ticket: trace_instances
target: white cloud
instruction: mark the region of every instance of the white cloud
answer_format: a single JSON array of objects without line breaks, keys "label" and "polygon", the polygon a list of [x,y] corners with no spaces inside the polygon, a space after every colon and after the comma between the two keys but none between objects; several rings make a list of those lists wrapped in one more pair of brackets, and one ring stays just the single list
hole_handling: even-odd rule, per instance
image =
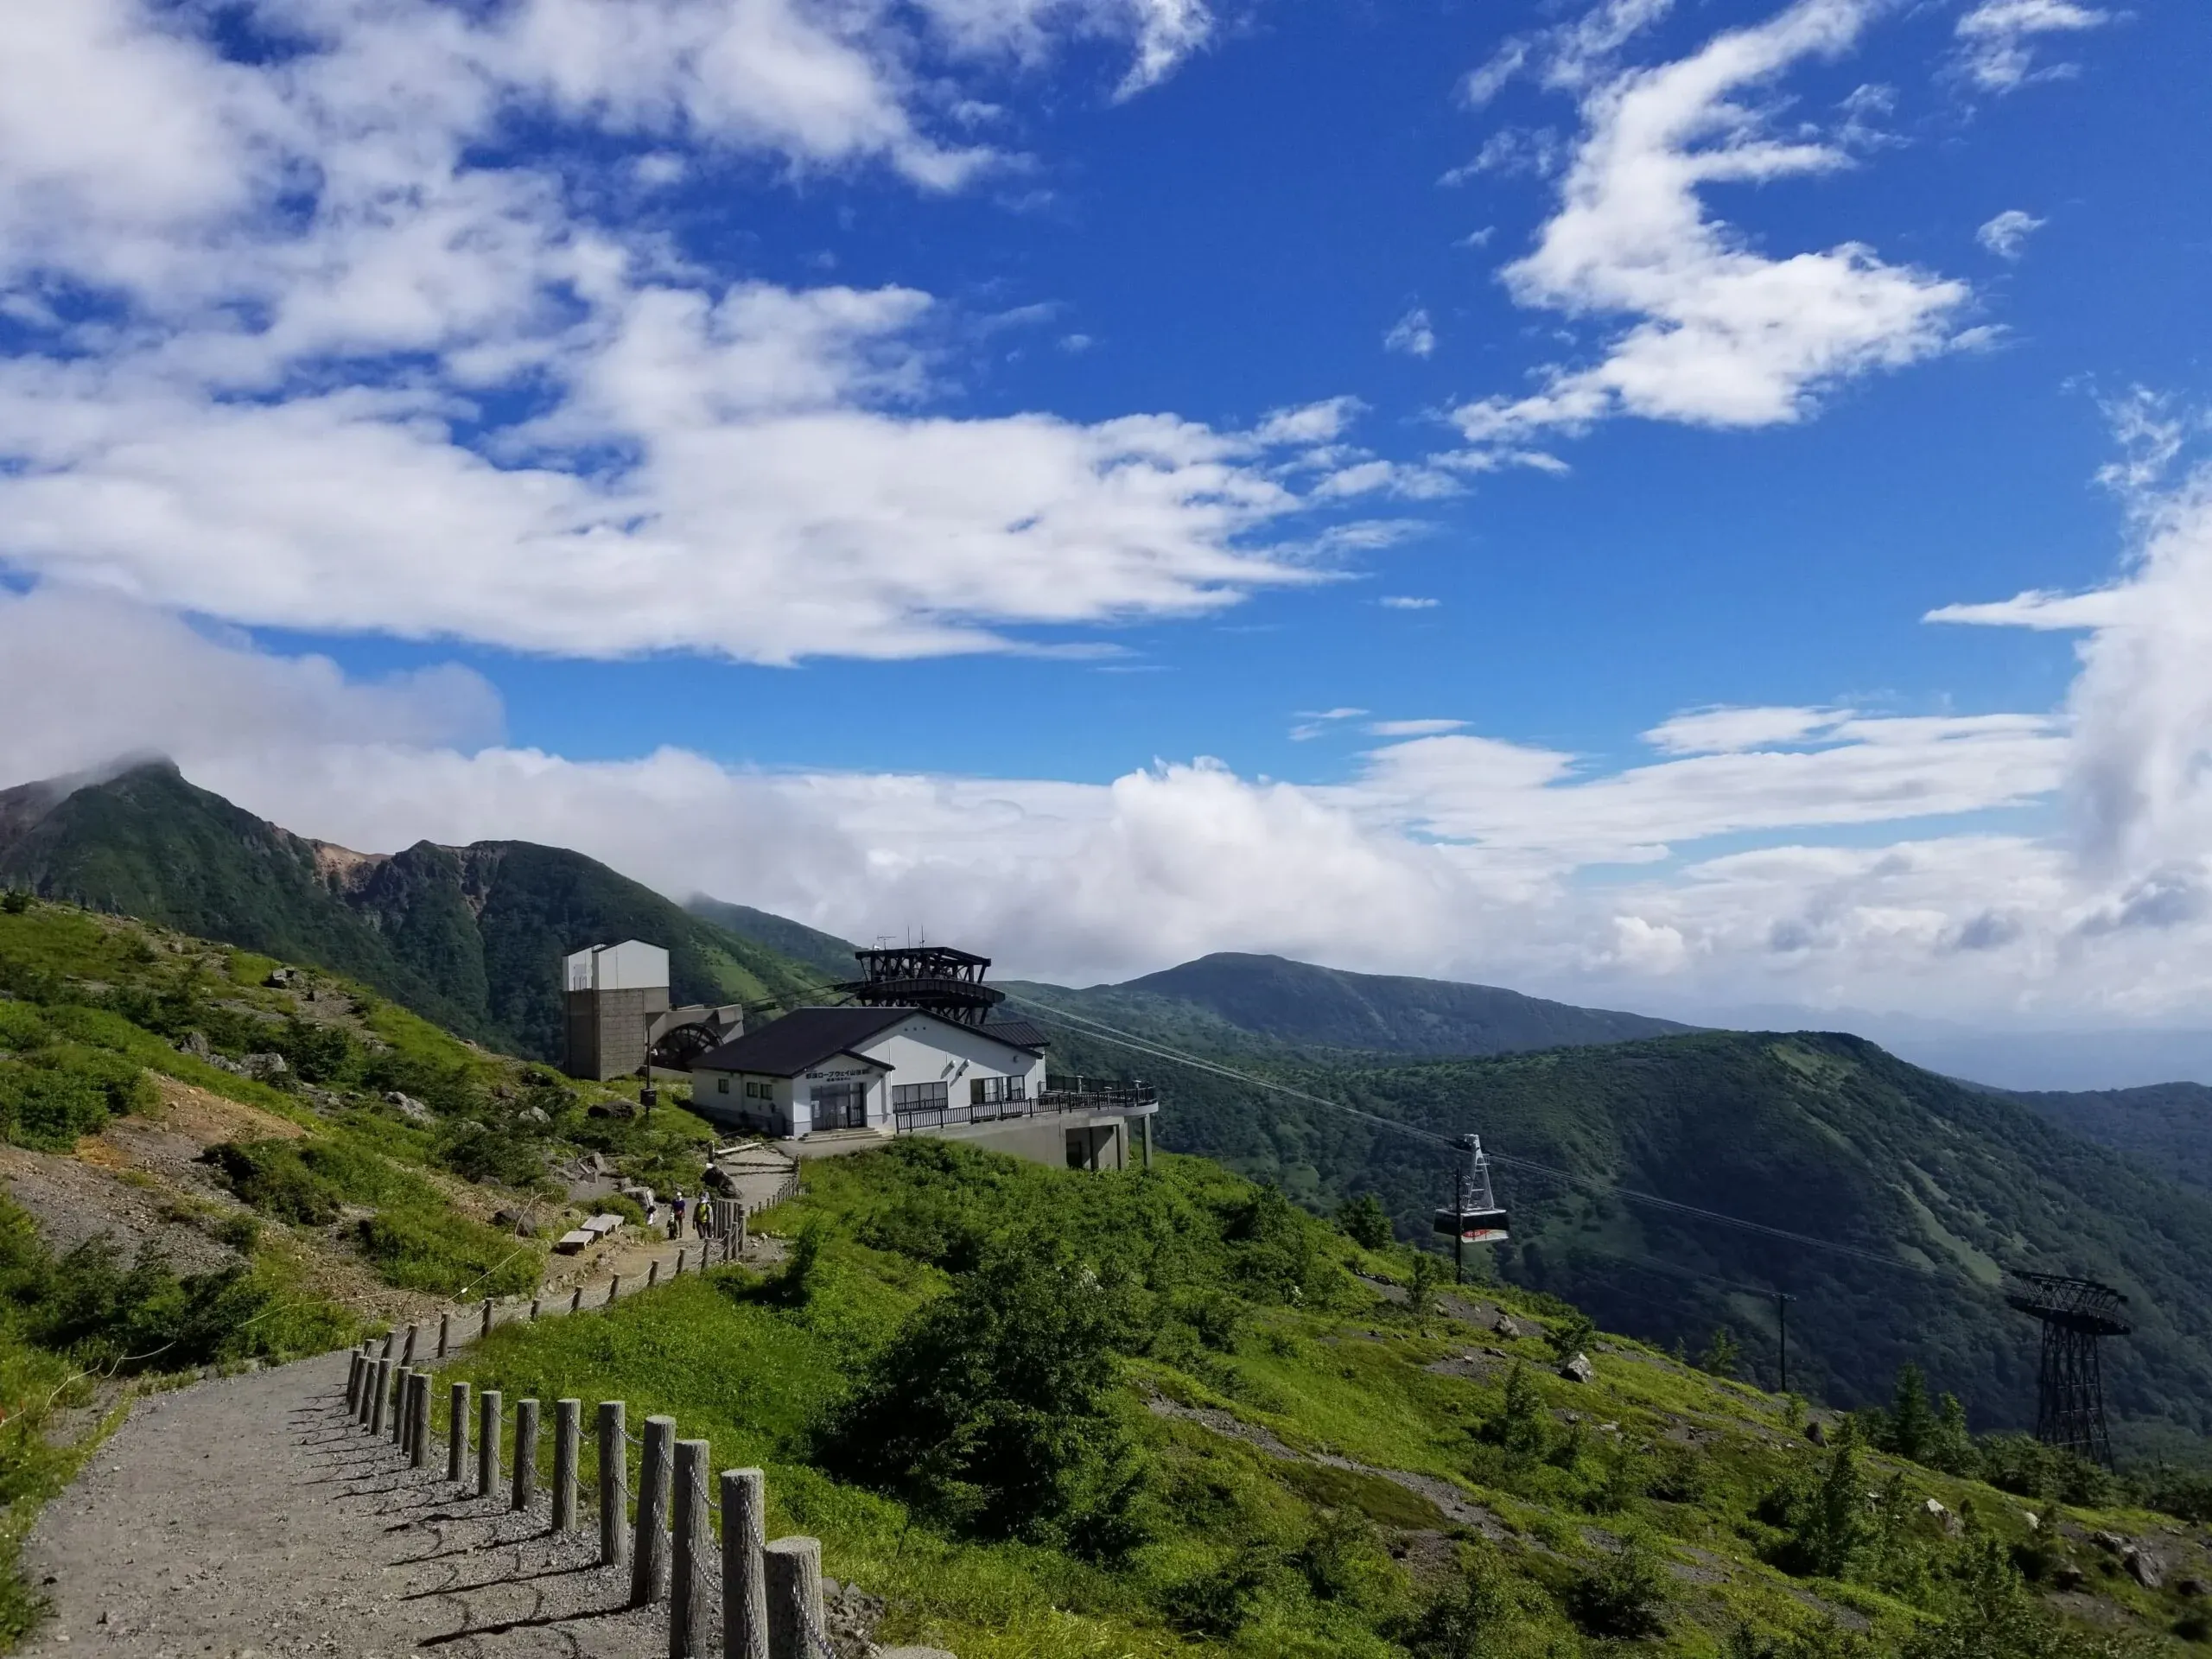
[{"label": "white cloud", "polygon": [[1443,718],[1422,718],[1373,721],[1365,728],[1369,734],[1389,738],[1407,738],[1437,735],[1463,729],[1469,723],[1463,720]]},{"label": "white cloud", "polygon": [[[294,829],[367,849],[512,836],[575,846],[677,896],[703,888],[858,938],[914,924],[996,954],[1009,972],[1119,976],[1213,949],[1278,950],[1352,967],[1455,975],[1605,1002],[1665,994],[1670,1007],[1787,1001],[2038,1022],[2184,1017],[2212,994],[2212,811],[2205,508],[2185,492],[2157,515],[2129,581],[2158,591],[2142,619],[2094,639],[2068,720],[2023,715],[1872,717],[1831,709],[1705,709],[1654,728],[1655,760],[1619,768],[1471,733],[1389,737],[1337,785],[1256,781],[1211,760],[1156,764],[1104,783],[849,772],[766,773],[672,749],[602,763],[499,746],[498,699],[474,675],[448,668],[366,685],[314,658],[281,658],[117,600],[44,589],[0,600],[0,782],[64,772],[153,747],[173,753],[193,778]],[[2060,790],[2084,826],[2079,841],[2043,811],[1994,830],[1991,812],[2048,805]],[[1300,715],[1313,728],[1350,730],[1367,712],[1350,704]]]},{"label": "white cloud", "polygon": [[2038,71],[2034,67],[2037,35],[2077,33],[2102,26],[2112,20],[2112,12],[2065,0],[1982,0],[1960,17],[1956,26],[1960,67],[1972,82],[1985,91],[2006,93],[2031,79],[2055,78],[2073,73],[2073,66],[2059,64]]},{"label": "white cloud", "polygon": [[1953,321],[1971,297],[1966,283],[1885,262],[1861,244],[1770,258],[1732,226],[1709,216],[1700,191],[1712,183],[1769,181],[1844,168],[1852,158],[1841,145],[1810,137],[1778,138],[1742,94],[1763,87],[1800,60],[1847,51],[1875,8],[1872,0],[1801,0],[1764,24],[1718,35],[1692,56],[1651,68],[1602,71],[1596,59],[1577,60],[1576,76],[1594,77],[1581,103],[1586,125],[1562,188],[1560,210],[1543,228],[1535,250],[1503,272],[1516,302],[1580,318],[1628,318],[1595,365],[1548,369],[1538,391],[1520,398],[1494,397],[1458,408],[1454,418],[1479,455],[1523,456],[1547,435],[1624,415],[1719,427],[1757,427],[1802,419],[1824,388],[1877,369],[1900,367],[1947,349]]},{"label": "white cloud", "polygon": [[1437,339],[1429,314],[1425,308],[1416,307],[1408,310],[1395,322],[1384,336],[1383,346],[1387,351],[1425,359],[1435,351]]},{"label": "white cloud", "polygon": [[1978,228],[1975,238],[1984,249],[2002,258],[2013,261],[2020,257],[2028,237],[2048,222],[2018,209],[2009,209],[1998,213]]},{"label": "white cloud", "polygon": [[1442,601],[1433,597],[1406,595],[1384,595],[1376,601],[1383,608],[1404,611],[1416,611],[1437,608]]},{"label": "white cloud", "polygon": [[1747,749],[1798,744],[1830,731],[1852,715],[1852,710],[1769,706],[1765,707],[1723,707],[1679,714],[1643,734],[1646,741],[1662,752],[1681,754],[1737,752]]},{"label": "white cloud", "polygon": [[[946,75],[995,57],[1034,62],[1076,36],[1127,40],[1154,79],[1204,38],[1205,12],[1186,0],[934,0],[914,35],[887,10],[831,14],[810,0],[544,0],[470,10],[408,0],[274,0],[253,14],[291,49],[256,65],[224,60],[184,15],[91,0],[28,22],[0,78],[0,301],[36,332],[0,369],[0,559],[16,570],[253,625],[456,638],[580,656],[683,649],[776,663],[813,653],[891,657],[1026,646],[1008,631],[1206,613],[1262,585],[1310,579],[1314,550],[1268,551],[1268,527],[1297,505],[1274,449],[1334,435],[1358,408],[1346,398],[1281,413],[1259,435],[1229,434],[1157,413],[1081,424],[1036,414],[963,421],[931,412],[951,325],[916,291],[725,284],[673,256],[652,233],[583,217],[554,164],[501,154],[512,117],[665,145],[610,174],[620,194],[745,148],[804,170],[883,163],[927,188],[952,188],[994,158],[930,132]],[[118,315],[82,322],[45,299],[56,283],[111,293]]]}]

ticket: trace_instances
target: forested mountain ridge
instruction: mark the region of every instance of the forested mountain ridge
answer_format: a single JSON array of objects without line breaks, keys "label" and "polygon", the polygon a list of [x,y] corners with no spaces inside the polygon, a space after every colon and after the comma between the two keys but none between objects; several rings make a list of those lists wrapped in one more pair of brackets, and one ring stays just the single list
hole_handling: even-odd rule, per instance
[{"label": "forested mountain ridge", "polygon": [[693,916],[660,895],[576,852],[512,840],[454,848],[422,842],[390,855],[362,854],[296,835],[189,783],[168,763],[149,763],[98,783],[28,785],[0,793],[0,883],[351,976],[461,1035],[537,1058],[557,1057],[562,1039],[560,957],[585,945],[642,937],[671,950],[671,994],[676,1001],[809,1001],[826,977],[814,969]]},{"label": "forested mountain ridge", "polygon": [[[1863,1039],[1838,1034],[1713,1033],[1486,1058],[1414,1062],[1200,1048],[1186,1027],[1179,1045],[1262,1078],[1449,1137],[1473,1130],[1494,1154],[1565,1173],[1566,1179],[1501,1161],[1497,1187],[1511,1211],[1515,1242],[1497,1253],[1501,1273],[1586,1306],[1605,1325],[1661,1344],[1700,1344],[1716,1325],[1731,1325],[1758,1376],[1779,1380],[1775,1291],[1790,1293],[1791,1382],[1847,1404],[1880,1399],[1902,1361],[1916,1358],[1937,1385],[1961,1395],[1980,1425],[2019,1427],[2033,1420],[2037,1330],[2000,1297],[2001,1272],[2018,1266],[2089,1274],[2126,1288],[2137,1334],[2107,1347],[2110,1399],[2139,1446],[2212,1426],[2211,1202],[2059,1127],[2010,1097],[1967,1088],[1901,1061]],[[1449,1149],[1310,1101],[1135,1052],[1065,1024],[1054,1032],[1056,1067],[1147,1077],[1171,1103],[1156,1125],[1161,1144],[1213,1157],[1324,1210],[1368,1190],[1379,1195],[1403,1237],[1422,1237],[1450,1185]],[[1640,1192],[1845,1247],[1840,1254],[1635,1201]]]},{"label": "forested mountain ridge", "polygon": [[1577,1007],[1495,987],[1419,977],[1352,973],[1271,956],[1222,951],[1102,989],[1174,1000],[1195,1005],[1244,1030],[1300,1046],[1410,1054],[1469,1056],[1626,1040],[1689,1030],[1680,1023],[1634,1014]]},{"label": "forested mountain ridge", "polygon": [[2075,1091],[2010,1091],[2037,1113],[2089,1140],[2132,1157],[2155,1174],[2212,1192],[2212,1087],[2193,1082],[2177,1082],[2118,1090]]}]

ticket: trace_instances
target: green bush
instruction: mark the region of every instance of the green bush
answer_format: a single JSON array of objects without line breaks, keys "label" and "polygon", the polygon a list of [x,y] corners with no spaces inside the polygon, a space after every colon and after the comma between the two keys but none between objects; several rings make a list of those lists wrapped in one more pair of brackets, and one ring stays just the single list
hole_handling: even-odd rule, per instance
[{"label": "green bush", "polygon": [[0,1130],[14,1143],[45,1152],[67,1152],[82,1135],[99,1133],[113,1116],[149,1109],[159,1097],[140,1066],[122,1056],[73,1044],[54,1044],[0,1064]]},{"label": "green bush", "polygon": [[1665,1566],[1640,1535],[1631,1533],[1605,1560],[1580,1575],[1568,1591],[1564,1601],[1569,1615],[1586,1634],[1601,1637],[1634,1639],[1657,1634],[1662,1627],[1662,1615],[1671,1593]]},{"label": "green bush", "polygon": [[1337,1211],[1337,1223],[1354,1242],[1370,1252],[1386,1249],[1394,1241],[1394,1227],[1389,1213],[1376,1195],[1369,1192],[1345,1202]]},{"label": "green bush", "polygon": [[999,1243],[945,1295],[923,1306],[874,1362],[858,1390],[828,1425],[821,1449],[825,1462],[870,1484],[894,1490],[946,1524],[964,1531],[1059,1543],[1085,1556],[1116,1555],[1142,1539],[1135,1511],[1142,1471],[1115,1408],[1116,1346],[1123,1320],[1109,1287],[1055,1239],[1032,1234]]}]

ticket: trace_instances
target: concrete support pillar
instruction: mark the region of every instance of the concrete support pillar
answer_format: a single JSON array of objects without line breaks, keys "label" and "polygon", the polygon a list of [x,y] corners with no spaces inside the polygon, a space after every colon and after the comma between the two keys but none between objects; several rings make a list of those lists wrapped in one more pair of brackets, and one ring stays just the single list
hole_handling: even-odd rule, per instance
[{"label": "concrete support pillar", "polygon": [[480,1498],[493,1497],[499,1484],[502,1395],[500,1390],[486,1389],[480,1392],[479,1415],[477,1496]]},{"label": "concrete support pillar", "polygon": [[767,1605],[768,1659],[818,1659],[813,1643],[823,1639],[823,1611],[819,1541],[810,1537],[790,1536],[768,1543],[763,1551]]},{"label": "concrete support pillar", "polygon": [[465,1478],[469,1434],[470,1384],[457,1381],[450,1384],[447,1479],[458,1484]]},{"label": "concrete support pillar", "polygon": [[721,1478],[722,1516],[722,1589],[724,1623],[724,1659],[767,1659],[766,1601],[762,1552],[765,1541],[765,1474],[759,1467],[722,1471]]},{"label": "concrete support pillar", "polygon": [[666,1529],[670,1504],[675,1419],[656,1414],[645,1420],[632,1564],[632,1605],[645,1605],[660,1599],[667,1594],[669,1574],[669,1541]]},{"label": "concrete support pillar", "polygon": [[535,1497],[540,1423],[539,1401],[531,1397],[518,1401],[512,1472],[512,1508],[518,1512],[528,1510]]},{"label": "concrete support pillar", "polygon": [[678,1440],[674,1446],[673,1530],[669,1640],[669,1659],[696,1659],[704,1649],[706,1599],[712,1540],[709,1519],[708,1469],[710,1443],[704,1440]]},{"label": "concrete support pillar", "polygon": [[581,1401],[573,1397],[556,1401],[551,1507],[551,1528],[559,1534],[574,1529],[577,1523],[578,1470],[581,1435]]},{"label": "concrete support pillar", "polygon": [[630,1560],[627,1504],[628,1491],[626,1444],[626,1402],[618,1401],[601,1402],[598,1408],[598,1479],[601,1530],[601,1564],[620,1567]]}]

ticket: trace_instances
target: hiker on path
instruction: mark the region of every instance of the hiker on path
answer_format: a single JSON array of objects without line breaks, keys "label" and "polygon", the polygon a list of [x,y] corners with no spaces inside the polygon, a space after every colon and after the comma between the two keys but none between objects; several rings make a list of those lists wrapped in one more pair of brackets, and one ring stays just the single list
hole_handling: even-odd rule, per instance
[{"label": "hiker on path", "polygon": [[679,1189],[671,1198],[668,1236],[671,1242],[680,1240],[683,1235],[686,1216],[686,1199]]}]

